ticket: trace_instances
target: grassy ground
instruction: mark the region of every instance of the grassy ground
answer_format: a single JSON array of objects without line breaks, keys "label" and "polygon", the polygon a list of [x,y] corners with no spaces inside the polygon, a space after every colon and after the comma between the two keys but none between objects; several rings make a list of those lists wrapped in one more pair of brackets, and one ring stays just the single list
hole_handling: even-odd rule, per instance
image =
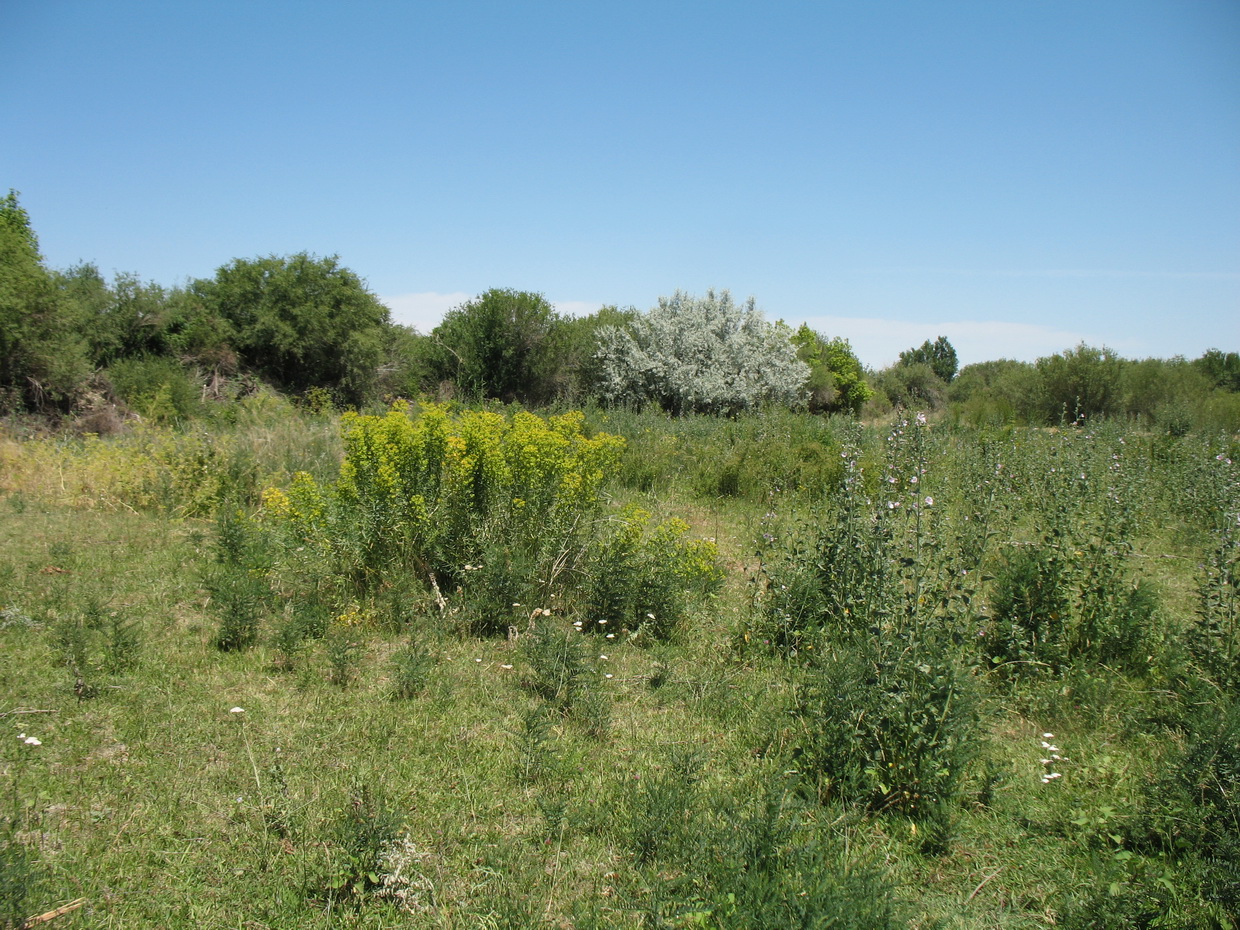
[{"label": "grassy ground", "polygon": [[[1195,881],[1172,857],[1131,849],[1125,827],[1142,812],[1146,789],[1183,742],[1182,730],[1159,720],[1165,702],[1150,679],[1093,668],[1001,688],[986,680],[978,751],[942,836],[928,843],[926,821],[818,802],[797,777],[794,677],[778,657],[744,646],[764,529],[795,520],[796,498],[753,492],[755,467],[742,465],[767,438],[728,433],[737,481],[695,455],[708,436],[675,435],[652,421],[632,444],[646,451],[614,496],[688,519],[696,535],[717,538],[729,580],[680,642],[643,645],[591,636],[578,658],[583,708],[568,716],[550,712],[529,686],[534,674],[528,638],[480,639],[461,634],[453,611],[430,607],[405,630],[338,631],[291,657],[275,649],[267,627],[257,648],[226,654],[211,647],[215,626],[203,582],[214,527],[208,520],[140,508],[89,509],[12,487],[0,501],[0,761],[10,835],[0,923],[78,900],[80,907],[55,919],[55,927],[442,927],[741,926],[726,902],[760,897],[749,869],[729,865],[733,840],[746,837],[739,861],[758,861],[763,830],[780,833],[778,870],[826,913],[843,907],[841,925],[1022,929],[1052,926],[1100,888],[1118,898],[1160,886],[1189,901]],[[1136,552],[1172,613],[1192,611],[1197,556],[1170,527],[1151,525]],[[798,435],[772,468],[817,479],[827,467]],[[392,664],[413,637],[424,658],[411,674]],[[1060,778],[1044,783],[1046,740],[1061,750]],[[896,902],[894,916],[865,909],[877,899]],[[658,473],[662,455],[678,463],[673,476]],[[776,925],[800,926],[786,907]]]}]

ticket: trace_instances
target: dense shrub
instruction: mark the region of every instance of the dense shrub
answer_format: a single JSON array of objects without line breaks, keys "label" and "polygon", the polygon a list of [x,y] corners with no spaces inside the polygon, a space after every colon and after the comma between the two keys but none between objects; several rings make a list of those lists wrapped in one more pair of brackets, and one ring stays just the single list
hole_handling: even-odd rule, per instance
[{"label": "dense shrub", "polygon": [[452,382],[463,396],[477,400],[493,398],[507,402],[544,403],[553,399],[560,387],[558,354],[564,347],[564,321],[543,295],[509,289],[492,289],[448,312],[431,334],[428,361],[437,380]]},{"label": "dense shrub", "polygon": [[[451,416],[444,407],[430,406],[414,417],[401,405],[384,416],[344,415],[345,458],[336,482],[322,486],[307,475],[298,475],[287,490],[271,489],[265,493],[265,520],[284,545],[282,567],[290,584],[304,588],[309,577],[327,573],[341,598],[373,598],[399,580],[410,578],[441,591],[460,591],[470,627],[479,634],[496,634],[527,623],[532,609],[581,609],[591,628],[615,619],[617,633],[643,614],[653,614],[665,624],[657,635],[669,634],[684,618],[687,600],[707,590],[716,574],[713,545],[687,540],[684,525],[669,523],[646,532],[644,519],[606,520],[602,483],[619,458],[623,441],[604,433],[587,437],[579,412],[543,418],[521,411],[509,417],[479,410]],[[599,561],[610,554],[617,558],[614,566]]]},{"label": "dense shrub", "polygon": [[712,290],[700,299],[679,291],[624,327],[603,327],[598,330],[599,393],[607,404],[656,404],[671,413],[703,412],[732,415],[770,403],[791,406],[803,405],[809,368],[798,357],[787,326],[768,323],[752,298],[739,306],[726,290],[717,294]]},{"label": "dense shrub", "polygon": [[201,390],[187,371],[175,359],[155,356],[130,358],[119,361],[108,368],[106,376],[116,396],[127,406],[149,421],[160,423],[173,423],[186,420],[200,411]]}]

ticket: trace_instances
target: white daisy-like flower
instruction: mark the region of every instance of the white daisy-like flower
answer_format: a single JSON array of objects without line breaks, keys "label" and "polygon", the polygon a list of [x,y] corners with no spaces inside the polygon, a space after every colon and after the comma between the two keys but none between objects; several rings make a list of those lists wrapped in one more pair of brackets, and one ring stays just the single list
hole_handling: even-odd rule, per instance
[{"label": "white daisy-like flower", "polygon": [[228,711],[232,714],[241,714],[245,713],[244,708],[238,706],[234,706]]},{"label": "white daisy-like flower", "polygon": [[41,741],[33,736],[27,737],[24,741],[25,744],[33,747],[37,747],[42,745]]}]

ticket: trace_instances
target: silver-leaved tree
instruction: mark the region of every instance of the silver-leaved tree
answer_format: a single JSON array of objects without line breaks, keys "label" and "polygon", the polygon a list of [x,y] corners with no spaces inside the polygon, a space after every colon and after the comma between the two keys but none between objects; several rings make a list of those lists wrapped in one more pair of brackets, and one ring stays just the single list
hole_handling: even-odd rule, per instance
[{"label": "silver-leaved tree", "polygon": [[799,359],[788,327],[782,323],[769,323],[751,298],[738,305],[728,291],[708,290],[704,297],[695,297],[680,291],[659,300],[657,305],[625,327],[603,326],[597,333],[598,391],[605,402],[642,406],[654,402],[673,415],[694,412],[731,415],[766,404],[797,406],[804,405],[809,367]]}]

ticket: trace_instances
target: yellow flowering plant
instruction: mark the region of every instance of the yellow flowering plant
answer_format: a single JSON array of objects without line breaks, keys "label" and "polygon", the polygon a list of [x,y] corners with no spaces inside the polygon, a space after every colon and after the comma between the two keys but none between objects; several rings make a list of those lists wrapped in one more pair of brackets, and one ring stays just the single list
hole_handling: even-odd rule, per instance
[{"label": "yellow flowering plant", "polygon": [[646,531],[650,516],[633,510],[608,518],[603,483],[618,467],[624,440],[605,433],[587,434],[581,412],[542,417],[522,410],[507,416],[491,411],[450,412],[445,406],[429,405],[416,410],[400,403],[381,416],[343,415],[344,460],[337,481],[321,485],[308,475],[297,475],[288,488],[264,492],[262,518],[280,541],[284,572],[301,577],[292,591],[311,583],[321,593],[325,571],[340,598],[375,598],[414,585],[460,595],[473,631],[491,635],[528,620],[531,606],[557,602],[562,610],[580,611],[588,624],[634,629],[643,624],[666,632],[681,621],[692,590],[708,590],[719,578],[712,545],[688,540],[686,524],[674,522]]}]

